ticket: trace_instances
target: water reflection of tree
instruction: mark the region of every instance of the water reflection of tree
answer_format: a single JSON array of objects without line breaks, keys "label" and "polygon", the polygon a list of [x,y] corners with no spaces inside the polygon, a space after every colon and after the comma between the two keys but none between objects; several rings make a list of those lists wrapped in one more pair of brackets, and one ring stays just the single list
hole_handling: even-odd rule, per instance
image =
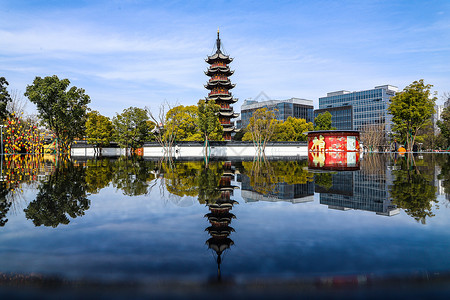
[{"label": "water reflection of tree", "polygon": [[[412,154],[408,154],[407,156],[397,161],[396,168],[393,172],[394,178],[393,185],[391,188],[391,196],[394,204],[405,210],[405,212],[419,222],[426,224],[426,217],[430,218],[434,216],[432,212],[432,204],[437,203],[436,196],[436,188],[433,184],[433,179],[429,172],[422,172],[420,171]],[[431,170],[424,169],[421,171],[429,171]]]},{"label": "water reflection of tree", "polygon": [[70,161],[58,166],[53,174],[49,176],[49,180],[40,184],[38,193],[35,200],[29,203],[28,207],[24,211],[27,219],[31,219],[36,226],[49,226],[56,227],[60,224],[68,224],[70,221],[68,217],[75,218],[83,215],[90,205],[90,200],[86,198],[87,192],[87,186],[85,180],[85,169],[81,166],[75,166]]},{"label": "water reflection of tree", "polygon": [[106,158],[102,159],[98,159],[88,160],[86,164],[86,178],[87,190],[89,193],[96,194],[102,189],[106,187],[111,181],[113,177],[113,173],[114,171],[113,167],[114,163],[110,160]]},{"label": "water reflection of tree", "polygon": [[181,197],[186,196],[190,196],[194,197],[198,195],[199,191],[198,187],[199,185],[199,179],[202,173],[203,166],[201,162],[178,162],[174,164],[167,162],[162,162],[161,167],[163,171],[164,175],[164,180],[166,189],[170,193]]},{"label": "water reflection of tree", "polygon": [[271,194],[276,193],[277,184],[281,183],[294,184],[305,184],[312,181],[315,175],[307,170],[307,161],[280,161],[258,160],[250,162],[242,162],[243,169],[242,173],[250,178],[250,184],[253,190],[261,194]]},{"label": "water reflection of tree", "polygon": [[113,186],[122,191],[124,195],[135,196],[148,194],[149,190],[149,183],[152,179],[150,174],[154,167],[154,162],[146,161],[139,157],[121,157],[115,161],[112,166],[112,182]]},{"label": "water reflection of tree", "polygon": [[7,188],[6,189],[6,184],[2,182],[0,182],[0,227],[4,227],[8,220],[6,216],[11,206],[11,202],[8,202],[6,198],[9,192]]},{"label": "water reflection of tree", "polygon": [[328,172],[326,173],[318,173],[314,174],[314,184],[320,186],[326,190],[327,192],[333,185],[333,180],[332,175],[337,173],[335,172]]}]

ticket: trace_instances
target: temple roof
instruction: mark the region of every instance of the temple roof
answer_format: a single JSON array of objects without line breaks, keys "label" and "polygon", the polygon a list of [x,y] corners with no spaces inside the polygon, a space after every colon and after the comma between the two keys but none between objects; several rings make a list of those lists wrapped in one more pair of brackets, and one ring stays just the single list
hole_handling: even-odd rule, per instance
[{"label": "temple roof", "polygon": [[219,115],[226,117],[237,118],[239,115],[239,113],[229,112],[225,112],[219,111]]},{"label": "temple roof", "polygon": [[222,80],[218,79],[216,80],[210,81],[205,85],[203,86],[207,89],[209,89],[211,90],[219,86],[222,87],[226,87],[227,89],[231,89],[235,87],[235,84],[232,84],[230,80]]},{"label": "temple roof", "polygon": [[236,129],[233,127],[229,128],[231,127],[224,127],[223,130],[225,132],[232,132]]},{"label": "temple roof", "polygon": [[217,105],[217,101],[223,101],[232,103],[236,103],[238,100],[237,98],[233,98],[232,96],[221,94],[216,94],[207,97],[206,100],[215,100]]},{"label": "temple roof", "polygon": [[224,55],[222,52],[218,53],[216,51],[216,53],[210,56],[208,56],[205,60],[208,64],[212,64],[219,61],[228,64],[232,62],[233,60],[234,59],[228,56],[229,55]]},{"label": "temple roof", "polygon": [[225,75],[230,76],[235,72],[228,67],[229,66],[217,66],[213,67],[208,68],[208,70],[203,73],[208,76],[212,76],[219,73]]}]

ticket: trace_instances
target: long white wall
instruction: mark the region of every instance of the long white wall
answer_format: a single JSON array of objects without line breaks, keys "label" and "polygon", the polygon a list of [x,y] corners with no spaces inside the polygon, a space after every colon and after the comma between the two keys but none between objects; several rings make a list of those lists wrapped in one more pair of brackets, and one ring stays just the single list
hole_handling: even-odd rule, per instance
[{"label": "long white wall", "polygon": [[[252,144],[248,145],[214,145],[210,147],[210,157],[254,157],[257,153],[257,149]],[[284,144],[273,144],[269,144],[265,149],[265,155],[272,157],[307,157],[307,144],[292,144],[288,145]],[[201,145],[175,145],[172,149],[172,155],[176,158],[202,158],[204,155],[204,147]],[[143,157],[163,157],[164,152],[162,147],[153,145],[149,146],[144,145],[143,150]]]}]

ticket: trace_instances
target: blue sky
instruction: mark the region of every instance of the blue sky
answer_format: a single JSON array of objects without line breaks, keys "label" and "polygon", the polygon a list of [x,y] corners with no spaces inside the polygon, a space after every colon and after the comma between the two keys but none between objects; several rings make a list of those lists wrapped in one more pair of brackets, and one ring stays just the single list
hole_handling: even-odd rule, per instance
[{"label": "blue sky", "polygon": [[[57,75],[61,78],[68,78],[74,86],[84,88],[92,100],[90,107],[109,117],[131,106],[148,107],[157,112],[159,105],[165,101],[174,104],[192,105],[208,94],[203,86],[208,79],[203,72],[208,67],[204,60],[213,50],[218,27],[226,52],[235,58],[231,66],[236,72],[231,78],[236,87],[233,91],[234,96],[240,99],[235,108],[238,112],[244,99],[256,97],[262,90],[273,99],[296,97],[312,99],[317,107],[319,98],[335,90],[363,90],[386,84],[396,85],[401,89],[415,80],[422,79],[433,85],[439,96],[438,104],[442,103],[441,94],[450,91],[450,1],[360,1],[141,1],[137,0],[123,1],[0,1],[0,76],[6,77],[10,84],[10,89],[23,92],[36,76]],[[30,103],[26,109],[34,109]]]}]

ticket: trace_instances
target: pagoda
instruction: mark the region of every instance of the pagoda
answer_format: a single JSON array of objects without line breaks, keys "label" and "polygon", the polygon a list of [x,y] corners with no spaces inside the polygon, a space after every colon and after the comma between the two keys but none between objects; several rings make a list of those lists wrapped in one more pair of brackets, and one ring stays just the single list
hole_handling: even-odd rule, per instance
[{"label": "pagoda", "polygon": [[228,77],[232,75],[235,71],[230,70],[228,64],[234,60],[227,55],[221,52],[221,41],[219,35],[219,30],[217,31],[216,51],[213,55],[209,56],[205,60],[210,66],[205,73],[207,76],[211,77],[205,87],[206,89],[211,90],[206,98],[206,101],[214,100],[220,107],[219,114],[219,118],[220,122],[223,127],[223,136],[224,140],[231,140],[231,134],[237,131],[234,126],[234,122],[231,121],[232,118],[236,118],[239,114],[234,112],[233,107],[229,105],[238,101],[238,99],[233,97],[230,91],[236,84],[232,84]]}]

